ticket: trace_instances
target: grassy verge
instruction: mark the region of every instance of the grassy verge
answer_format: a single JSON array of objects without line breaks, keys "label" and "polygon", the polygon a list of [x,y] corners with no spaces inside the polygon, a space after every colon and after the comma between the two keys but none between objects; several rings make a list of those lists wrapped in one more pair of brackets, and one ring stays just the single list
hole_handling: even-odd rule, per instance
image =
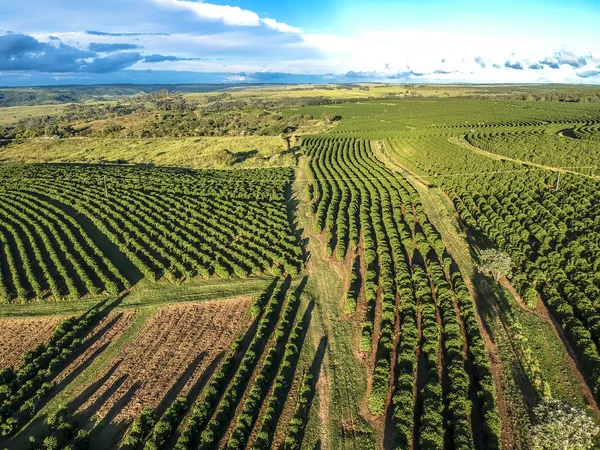
[{"label": "grassy verge", "polygon": [[354,340],[357,330],[353,323],[343,318],[340,309],[340,300],[344,294],[341,275],[334,266],[323,259],[323,247],[321,242],[307,230],[312,229],[308,205],[303,199],[306,177],[303,170],[304,161],[301,161],[298,178],[294,185],[295,196],[300,200],[297,216],[298,227],[304,230],[304,237],[308,237],[309,260],[307,264],[308,280],[305,293],[316,301],[308,337],[316,349],[326,341],[326,349],[317,387],[317,394],[313,403],[306,435],[302,448],[312,448],[335,449],[341,448],[364,449],[375,448],[375,432],[362,417],[360,413],[360,406],[365,403],[367,384],[366,370],[354,356]]},{"label": "grassy verge", "polygon": [[43,162],[82,163],[95,163],[100,162],[113,163],[146,164],[195,168],[231,168],[286,167],[295,165],[295,160],[292,153],[287,150],[287,146],[279,136],[222,136],[212,137],[137,139],[105,138],[32,138],[13,143],[0,149],[0,162],[39,163]]},{"label": "grassy verge", "polygon": [[[224,280],[216,279],[208,280],[196,279],[177,286],[165,281],[154,283],[144,280],[138,283],[124,298],[117,310],[125,308],[137,308],[141,306],[196,301],[216,300],[254,294],[261,291],[272,281],[272,277],[251,277],[253,278]],[[53,315],[68,315],[81,313],[89,309],[99,302],[112,297],[97,296],[74,301],[52,302],[35,302],[23,304],[0,304],[0,317],[23,317]]]}]

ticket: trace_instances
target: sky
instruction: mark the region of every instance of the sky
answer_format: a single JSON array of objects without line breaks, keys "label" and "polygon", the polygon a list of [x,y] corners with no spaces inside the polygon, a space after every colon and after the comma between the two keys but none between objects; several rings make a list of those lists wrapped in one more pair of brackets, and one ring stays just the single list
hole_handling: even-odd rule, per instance
[{"label": "sky", "polygon": [[600,0],[502,0],[475,1],[471,0],[306,0],[302,1],[248,0],[106,0],[100,1],[64,0],[0,0],[0,86],[63,84],[126,83],[301,83],[374,81],[407,83],[573,83],[600,84]]}]

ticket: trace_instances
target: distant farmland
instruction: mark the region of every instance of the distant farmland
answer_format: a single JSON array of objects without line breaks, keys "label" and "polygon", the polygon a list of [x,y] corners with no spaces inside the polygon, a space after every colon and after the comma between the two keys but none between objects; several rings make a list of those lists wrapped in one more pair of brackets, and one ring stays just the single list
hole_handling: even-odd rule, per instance
[{"label": "distant farmland", "polygon": [[[179,95],[164,93],[107,106],[82,106],[68,113],[49,111],[53,138],[38,123],[27,136],[24,121],[4,127],[5,146],[0,148],[0,370],[0,442],[3,447],[129,449],[530,449],[539,437],[541,408],[562,402],[592,429],[600,422],[600,202],[600,112],[595,104],[563,100],[568,96],[589,97],[589,88],[568,92],[518,87],[429,87],[407,94],[405,86],[353,86],[317,101],[318,85],[309,90],[262,87],[225,93]],[[161,137],[126,137],[148,131]],[[179,130],[169,135],[169,124],[176,122]]]}]

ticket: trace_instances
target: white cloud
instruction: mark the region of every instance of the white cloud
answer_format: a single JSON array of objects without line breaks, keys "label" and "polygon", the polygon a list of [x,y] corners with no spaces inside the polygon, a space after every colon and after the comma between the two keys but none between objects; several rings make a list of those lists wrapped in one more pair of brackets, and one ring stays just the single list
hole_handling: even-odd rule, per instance
[{"label": "white cloud", "polygon": [[277,21],[269,18],[262,18],[256,13],[236,6],[211,4],[202,1],[176,0],[152,0],[157,4],[172,9],[187,10],[193,12],[198,18],[208,20],[219,21],[227,25],[236,26],[257,26],[264,25],[269,28],[284,33],[302,33],[301,29]]},{"label": "white cloud", "polygon": [[[379,80],[450,81],[494,82],[583,82],[582,74],[590,76],[598,71],[600,59],[600,47],[595,44],[566,46],[533,38],[525,41],[514,35],[478,35],[476,39],[471,31],[413,30],[380,30],[356,31],[345,34],[325,34],[311,33],[270,18],[262,18],[255,12],[238,7],[187,0],[151,0],[158,8],[161,20],[168,24],[180,23],[182,12],[206,21],[217,21],[228,26],[209,27],[209,31],[190,23],[181,29],[161,28],[160,23],[135,29],[144,30],[170,31],[168,35],[143,34],[127,37],[126,33],[91,35],[81,32],[51,33],[70,45],[84,49],[90,43],[132,43],[140,46],[142,55],[172,55],[182,59],[150,64],[139,61],[133,68],[140,69],[209,72],[229,72],[238,78],[240,72],[254,73],[266,70],[298,74],[344,74],[348,72],[371,74]],[[46,40],[50,38],[51,32],[33,35]],[[131,31],[126,28],[111,29],[111,31]],[[207,59],[192,61],[188,59],[200,57]],[[542,64],[547,60],[554,64]]]},{"label": "white cloud", "polygon": [[267,18],[263,18],[265,19],[260,19],[262,23],[266,25],[267,27],[280,32],[287,33],[295,33],[299,34],[303,32],[303,30],[299,28],[291,26],[287,24],[279,22],[273,19]]},{"label": "white cloud", "polygon": [[[342,71],[340,67],[343,62],[343,71],[374,73],[381,79],[399,74],[410,76],[415,80],[426,78],[443,80],[458,79],[466,81],[523,82],[578,80],[577,74],[586,67],[586,57],[592,59],[600,56],[600,52],[580,49],[558,49],[547,43],[525,42],[510,36],[482,36],[475,40],[470,33],[421,30],[403,30],[399,31],[376,31],[360,32],[350,36],[343,36],[324,34],[302,34],[303,44],[319,49],[324,59],[330,63],[330,71],[338,73]],[[557,67],[539,67],[539,62],[553,55],[560,55]],[[529,66],[538,66],[536,71]]]}]

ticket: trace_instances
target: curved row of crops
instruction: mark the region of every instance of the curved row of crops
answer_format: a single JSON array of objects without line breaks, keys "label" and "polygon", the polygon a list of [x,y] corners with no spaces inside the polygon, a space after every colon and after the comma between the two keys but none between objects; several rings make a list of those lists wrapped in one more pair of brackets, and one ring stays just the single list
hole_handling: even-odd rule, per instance
[{"label": "curved row of crops", "polygon": [[544,128],[539,128],[532,132],[519,128],[510,133],[493,131],[495,133],[483,132],[469,133],[466,137],[467,141],[474,146],[490,152],[516,159],[555,167],[587,169],[586,173],[593,174],[597,172],[600,167],[600,158],[597,151],[598,144],[590,139],[581,139],[575,138],[575,124],[564,124],[567,128],[556,133],[550,133]]},{"label": "curved row of crops", "polygon": [[[293,174],[287,169],[268,169],[257,171],[199,171],[134,167],[38,165],[1,167],[0,175],[0,301],[52,298],[78,298],[87,294],[116,293],[129,287],[137,277],[118,264],[119,254],[129,259],[142,276],[154,280],[163,277],[177,283],[196,276],[241,277],[269,272],[275,275],[285,272],[296,275],[301,267],[301,250],[290,228],[284,201],[284,191]],[[112,249],[102,243],[107,239],[112,243]]]},{"label": "curved row of crops", "polygon": [[[486,448],[498,448],[500,444],[500,424],[495,402],[495,388],[486,351],[476,320],[473,301],[446,251],[439,235],[426,216],[418,194],[406,180],[393,174],[375,158],[370,142],[351,138],[308,137],[302,143],[308,159],[307,172],[310,184],[308,191],[315,217],[314,232],[325,234],[325,255],[342,260],[349,258],[353,265],[349,294],[346,298],[346,310],[351,312],[356,304],[362,317],[361,352],[372,352],[374,359],[369,394],[369,406],[372,414],[382,415],[388,406],[392,407],[395,426],[396,448],[409,448],[416,436],[420,448],[439,448],[452,441],[453,448],[468,449],[476,446],[473,429],[480,430]],[[479,414],[472,415],[473,402]],[[469,395],[470,391],[478,392],[475,398]]]},{"label": "curved row of crops", "polygon": [[[416,150],[410,153],[413,159],[412,169],[438,184],[450,195],[464,224],[479,236],[483,243],[499,248],[511,257],[514,274],[512,283],[528,306],[534,309],[540,297],[547,305],[564,332],[575,352],[595,398],[600,398],[600,302],[600,279],[598,275],[600,256],[600,212],[597,196],[600,182],[583,175],[563,173],[557,190],[558,174],[547,170],[524,168],[511,162],[499,162],[448,142],[441,137],[428,137],[412,142],[412,148],[427,148],[421,154]],[[542,396],[547,395],[548,388],[532,353],[525,343],[526,339],[517,323],[512,323],[510,332],[515,334],[526,375]],[[396,140],[394,148],[401,161],[406,164],[408,154],[401,151],[402,143]],[[549,159],[557,156],[558,150],[549,147],[544,155]],[[426,164],[429,168],[427,172],[422,169]]]}]

